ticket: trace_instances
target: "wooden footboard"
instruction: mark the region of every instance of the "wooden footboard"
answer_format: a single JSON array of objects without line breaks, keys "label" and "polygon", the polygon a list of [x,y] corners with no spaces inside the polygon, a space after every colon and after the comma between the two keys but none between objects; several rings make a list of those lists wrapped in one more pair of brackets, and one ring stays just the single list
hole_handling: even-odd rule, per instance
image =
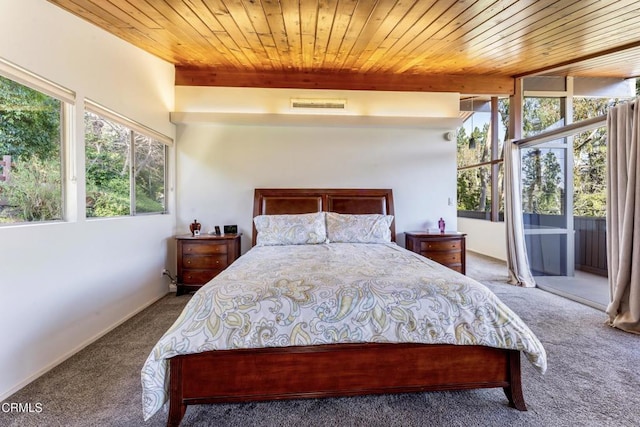
[{"label": "wooden footboard", "polygon": [[219,351],[179,356],[170,359],[170,406],[168,426],[179,426],[188,405],[196,404],[346,396],[373,394],[502,387],[511,406],[524,411],[526,407],[521,389],[520,366],[520,352],[477,346],[366,343]]}]

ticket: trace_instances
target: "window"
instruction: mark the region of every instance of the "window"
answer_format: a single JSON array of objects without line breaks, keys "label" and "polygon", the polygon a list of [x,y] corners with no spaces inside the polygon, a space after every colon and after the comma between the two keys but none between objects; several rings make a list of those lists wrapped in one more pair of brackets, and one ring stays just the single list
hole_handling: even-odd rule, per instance
[{"label": "window", "polygon": [[563,98],[559,97],[525,97],[523,107],[523,137],[530,137],[552,129],[559,128],[565,125],[563,102]]},{"label": "window", "polygon": [[457,131],[458,155],[458,166],[460,167],[473,165],[489,161],[491,157],[490,113],[491,112],[466,112],[469,116],[464,122],[462,127]]},{"label": "window", "polygon": [[[461,103],[461,110],[466,113],[463,125],[457,132],[457,162],[458,166],[457,185],[457,202],[458,216],[492,220],[492,200],[498,200],[496,218],[498,218],[503,208],[502,193],[502,163],[504,142],[508,137],[507,131],[508,125],[509,103],[508,98],[492,99],[478,97]],[[496,130],[491,127],[492,101],[497,109],[498,118]]]},{"label": "window", "polygon": [[[526,223],[530,225],[545,225],[536,218],[556,215],[563,216],[571,214],[588,217],[604,217],[606,204],[606,127],[599,128],[533,147],[529,145],[522,153],[523,213],[537,219]],[[498,98],[497,135],[492,138],[487,113],[488,98],[480,96],[461,101],[460,109],[465,117],[463,127],[458,130],[457,152],[458,160],[458,216],[496,220],[502,219],[504,206],[502,158],[504,141],[508,140],[509,98]],[[544,82],[544,90],[525,90],[522,121],[523,139],[573,123],[606,115],[609,109],[626,98],[605,98],[598,96],[573,96],[573,90],[564,90],[569,84],[565,81],[562,87],[549,87],[548,82]],[[540,84],[533,81],[530,89],[540,89]],[[495,150],[490,145],[497,137],[498,145]],[[640,78],[636,82],[636,93],[640,92]],[[497,215],[491,211],[494,207],[499,210]],[[492,205],[492,199],[499,201]]]},{"label": "window", "polygon": [[490,178],[491,168],[487,165],[460,170],[458,172],[457,188],[458,200],[458,211],[466,211],[465,217],[469,217],[485,219],[490,219],[489,215],[491,206],[490,200],[491,194],[491,182]]},{"label": "window", "polygon": [[522,209],[524,214],[536,214],[560,216],[564,214],[564,204],[565,190],[564,179],[565,175],[564,170],[564,149],[548,148],[541,146],[526,148],[521,149],[522,183]]},{"label": "window", "polygon": [[[63,187],[62,142],[65,102],[57,98],[44,93],[45,89],[34,83],[40,90],[0,75],[0,224],[11,224],[29,222],[63,220]],[[16,75],[29,77],[21,80],[37,81],[38,79],[3,62],[0,69],[14,71]],[[47,86],[47,82],[41,82],[43,86]]]},{"label": "window", "polygon": [[87,217],[108,217],[165,212],[165,181],[166,147],[165,142],[132,128],[126,120],[93,104],[89,104],[85,113],[86,187],[86,207]]},{"label": "window", "polygon": [[166,211],[165,200],[165,168],[166,146],[162,143],[150,137],[144,136],[139,134],[135,134],[135,199],[136,213],[161,213]]},{"label": "window", "polygon": [[[574,168],[573,173],[574,201],[574,215],[578,217],[595,217],[604,218],[606,214],[606,147],[607,143],[606,126],[574,135],[573,142]],[[619,103],[621,99],[575,97],[574,102],[574,122],[608,114],[609,109]]]},{"label": "window", "polygon": [[[75,181],[77,152],[72,135],[73,108],[75,101],[74,93],[0,58],[0,225],[33,222],[64,220],[65,201],[65,178]],[[124,117],[105,109],[90,101],[85,102],[86,213],[88,217],[109,217],[127,215],[165,213],[166,146],[173,143],[171,139]]]}]

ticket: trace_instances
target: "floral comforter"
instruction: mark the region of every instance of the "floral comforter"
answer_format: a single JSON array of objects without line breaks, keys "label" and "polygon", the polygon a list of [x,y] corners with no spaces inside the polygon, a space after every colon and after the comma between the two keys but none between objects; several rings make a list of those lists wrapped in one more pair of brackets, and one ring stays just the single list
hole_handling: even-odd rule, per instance
[{"label": "floral comforter", "polygon": [[153,348],[142,369],[143,411],[145,420],[152,416],[168,400],[168,359],[176,355],[202,352],[211,350],[363,342],[443,343],[465,345],[481,345],[523,351],[530,362],[542,372],[546,371],[546,353],[541,343],[520,318],[482,284],[393,244],[368,244],[330,243],[328,244],[254,247],[223,272],[194,294],[177,320]]}]

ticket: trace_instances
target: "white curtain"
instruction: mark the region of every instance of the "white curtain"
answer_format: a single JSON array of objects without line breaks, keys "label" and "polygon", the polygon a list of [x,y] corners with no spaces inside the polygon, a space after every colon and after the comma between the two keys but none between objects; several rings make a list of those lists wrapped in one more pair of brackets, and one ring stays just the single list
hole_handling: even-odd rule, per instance
[{"label": "white curtain", "polygon": [[509,272],[509,283],[525,287],[535,287],[535,282],[530,271],[524,236],[524,229],[522,213],[521,188],[520,173],[521,167],[520,148],[511,141],[506,141],[504,148],[504,184],[505,206],[505,222],[507,242],[507,264]]},{"label": "white curtain", "polygon": [[640,133],[640,97],[632,103],[626,103],[610,109],[607,119],[607,132],[608,138],[607,163],[607,248],[610,300],[607,310],[610,325],[626,331],[640,334],[640,174],[637,169],[640,162],[640,153],[638,147],[638,141]]}]

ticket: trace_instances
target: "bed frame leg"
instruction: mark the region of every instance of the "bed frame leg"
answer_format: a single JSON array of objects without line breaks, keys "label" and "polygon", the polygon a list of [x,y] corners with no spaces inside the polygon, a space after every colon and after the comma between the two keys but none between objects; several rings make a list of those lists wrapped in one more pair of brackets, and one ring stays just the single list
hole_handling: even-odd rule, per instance
[{"label": "bed frame leg", "polygon": [[178,427],[186,411],[186,405],[182,404],[174,405],[170,403],[169,415],[167,422],[167,427]]},{"label": "bed frame leg", "polygon": [[517,409],[521,411],[527,411],[527,409],[522,391],[520,361],[520,351],[511,351],[509,357],[509,386],[503,388],[505,394],[509,401],[509,406]]},{"label": "bed frame leg", "polygon": [[180,357],[175,357],[170,360],[170,367],[169,371],[170,379],[169,413],[167,423],[167,427],[178,427],[186,411],[187,405],[183,403],[182,394],[182,361]]}]

